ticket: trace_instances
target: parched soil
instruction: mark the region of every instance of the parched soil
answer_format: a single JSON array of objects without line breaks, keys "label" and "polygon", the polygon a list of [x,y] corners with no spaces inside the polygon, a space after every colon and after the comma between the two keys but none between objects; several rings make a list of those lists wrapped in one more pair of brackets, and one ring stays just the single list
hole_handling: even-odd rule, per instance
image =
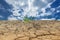
[{"label": "parched soil", "polygon": [[32,21],[28,22],[16,21],[0,21],[0,40],[60,40],[60,21]]}]

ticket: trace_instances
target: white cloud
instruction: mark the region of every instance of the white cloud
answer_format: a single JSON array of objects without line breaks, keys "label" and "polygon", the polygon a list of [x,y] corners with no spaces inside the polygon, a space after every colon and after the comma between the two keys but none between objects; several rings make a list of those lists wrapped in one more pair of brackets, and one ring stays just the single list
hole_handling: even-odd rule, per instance
[{"label": "white cloud", "polygon": [[57,14],[58,12],[59,14],[60,10],[57,10]]},{"label": "white cloud", "polygon": [[[39,9],[39,7],[37,5],[36,7],[32,5],[35,5],[32,3],[36,0],[5,0],[7,3],[13,6],[13,9],[10,11],[13,13],[11,18],[9,15],[8,20],[14,20],[23,19],[25,15],[26,17],[26,14],[29,18],[29,16],[36,17],[37,17],[38,13],[37,9],[38,10],[42,10],[40,11],[44,12],[39,15],[42,16],[48,16],[52,14],[51,12],[45,13],[45,9],[48,7],[50,7],[50,5],[54,2],[48,3],[50,1],[42,0],[44,3],[46,1],[47,2],[47,6],[43,8]],[[24,11],[22,15],[19,13],[20,9],[23,9]],[[41,7],[43,5],[42,3]],[[54,0],[52,0],[52,1],[53,1]],[[28,6],[25,6],[26,5]],[[15,17],[16,16],[18,17]]]},{"label": "white cloud", "polygon": [[42,2],[47,3],[47,1],[45,0],[41,0]]},{"label": "white cloud", "polygon": [[19,20],[15,17],[8,17],[8,20]]},{"label": "white cloud", "polygon": [[41,13],[40,16],[48,16],[53,14],[50,12],[46,12],[48,13]]},{"label": "white cloud", "polygon": [[4,18],[1,14],[0,17],[0,18]]},{"label": "white cloud", "polygon": [[19,11],[20,10],[15,10],[14,12],[13,10],[13,15],[16,16],[20,16],[22,14],[18,13]]},{"label": "white cloud", "polygon": [[17,18],[12,15],[11,14],[8,18],[8,20],[17,20]]},{"label": "white cloud", "polygon": [[55,20],[55,18],[47,19],[49,18],[45,19],[47,18],[43,18],[39,20]]},{"label": "white cloud", "polygon": [[57,19],[57,21],[60,21],[60,19]]}]

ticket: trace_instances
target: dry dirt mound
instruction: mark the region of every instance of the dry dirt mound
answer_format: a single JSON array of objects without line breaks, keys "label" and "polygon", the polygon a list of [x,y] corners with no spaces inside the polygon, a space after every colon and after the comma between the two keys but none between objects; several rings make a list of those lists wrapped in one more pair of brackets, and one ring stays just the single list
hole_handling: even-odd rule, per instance
[{"label": "dry dirt mound", "polygon": [[0,40],[60,40],[60,21],[33,21],[25,23],[26,22],[16,21],[0,21]]}]

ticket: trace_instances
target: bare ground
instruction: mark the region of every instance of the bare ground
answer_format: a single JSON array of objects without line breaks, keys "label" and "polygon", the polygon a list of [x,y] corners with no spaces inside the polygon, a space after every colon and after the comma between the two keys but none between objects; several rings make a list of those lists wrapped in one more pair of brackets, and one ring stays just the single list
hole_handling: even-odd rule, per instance
[{"label": "bare ground", "polygon": [[28,22],[16,21],[0,21],[0,40],[60,40],[60,21],[32,21]]}]

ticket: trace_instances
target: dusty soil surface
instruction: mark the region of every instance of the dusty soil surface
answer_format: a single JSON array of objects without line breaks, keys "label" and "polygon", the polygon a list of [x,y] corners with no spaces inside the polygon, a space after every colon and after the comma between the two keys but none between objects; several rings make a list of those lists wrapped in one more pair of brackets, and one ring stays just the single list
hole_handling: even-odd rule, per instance
[{"label": "dusty soil surface", "polygon": [[60,21],[33,21],[29,22],[15,21],[0,21],[0,40],[60,40]]}]

